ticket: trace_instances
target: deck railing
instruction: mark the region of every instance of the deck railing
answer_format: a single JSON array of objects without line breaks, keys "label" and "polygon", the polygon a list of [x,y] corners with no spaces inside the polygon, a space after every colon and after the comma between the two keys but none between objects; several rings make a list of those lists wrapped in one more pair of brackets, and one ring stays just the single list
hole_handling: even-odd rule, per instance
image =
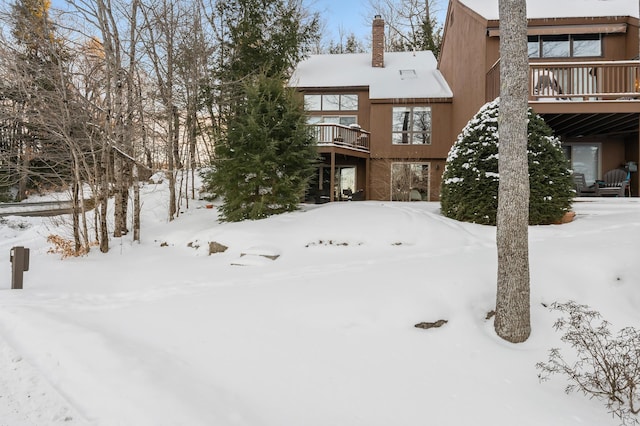
[{"label": "deck railing", "polygon": [[320,123],[313,126],[314,137],[318,145],[331,145],[343,147],[360,151],[369,152],[369,148],[370,132],[365,131],[358,127],[352,126],[347,126],[336,124]]},{"label": "deck railing", "polygon": [[[591,101],[614,100],[627,100],[640,99],[640,61],[600,61],[578,62],[535,62],[529,64],[529,100],[544,102],[551,101]],[[500,94],[500,65],[499,61],[487,72],[486,87],[487,101],[495,99]]]}]

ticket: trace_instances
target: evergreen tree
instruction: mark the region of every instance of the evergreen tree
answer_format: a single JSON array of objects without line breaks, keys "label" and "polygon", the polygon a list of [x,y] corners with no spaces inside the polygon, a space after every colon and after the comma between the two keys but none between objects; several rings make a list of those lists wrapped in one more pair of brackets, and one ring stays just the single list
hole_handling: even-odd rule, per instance
[{"label": "evergreen tree", "polygon": [[[449,154],[443,177],[441,196],[441,209],[445,216],[458,220],[484,224],[495,225],[498,200],[498,117],[499,101],[497,100],[483,106],[462,131]],[[560,141],[552,135],[552,131],[542,118],[529,109],[528,114],[528,155],[530,194],[529,211],[529,224],[547,224],[556,222],[569,210],[574,194],[569,162],[564,155]]]},{"label": "evergreen tree", "polygon": [[229,25],[229,57],[228,70],[233,78],[241,78],[255,73],[259,70],[270,76],[277,76],[288,73],[292,68],[303,56],[318,32],[318,17],[313,17],[309,20],[305,20],[299,2],[292,0],[226,0],[227,16],[230,16]]},{"label": "evergreen tree", "polygon": [[1,106],[9,110],[2,116],[11,117],[10,127],[13,128],[9,143],[12,147],[6,152],[0,152],[4,158],[9,156],[3,164],[11,163],[13,167],[12,173],[3,175],[3,180],[12,185],[17,184],[17,199],[25,199],[28,189],[41,185],[66,183],[70,176],[70,156],[65,144],[61,142],[50,124],[60,122],[60,112],[56,105],[64,98],[60,93],[66,89],[67,78],[65,72],[67,56],[63,47],[63,41],[56,36],[55,27],[49,16],[50,0],[17,0],[11,7],[11,13],[8,17],[14,44],[2,54],[12,58],[3,58],[6,62],[7,82],[1,90],[0,96],[7,101]]},{"label": "evergreen tree", "polygon": [[[329,54],[363,53],[365,51],[362,42],[358,39],[354,33],[350,33],[343,44],[342,41],[338,42],[330,41],[327,50]],[[342,40],[342,37],[339,38]]]},{"label": "evergreen tree", "polygon": [[271,77],[287,76],[311,47],[312,43],[319,37],[319,19],[317,14],[309,16],[303,8],[300,0],[218,0],[216,9],[222,23],[220,31],[218,61],[213,77],[219,88],[210,90],[215,93],[219,93],[221,98],[216,109],[222,114],[233,113],[234,104],[242,97],[243,85],[248,77],[263,73]]},{"label": "evergreen tree", "polygon": [[353,32],[347,37],[344,48],[344,53],[364,53],[364,48],[361,41],[360,41]]},{"label": "evergreen tree", "polygon": [[436,58],[438,58],[442,39],[441,31],[435,27],[435,20],[430,17],[423,17],[417,30],[414,35],[414,41],[416,50],[428,50],[432,52]]},{"label": "evergreen tree", "polygon": [[226,139],[217,145],[213,172],[207,178],[213,192],[224,197],[221,220],[238,221],[246,219],[257,219],[296,209],[303,195],[314,169],[314,162],[317,156],[314,141],[307,125],[302,101],[292,88],[285,87],[282,77],[273,77],[265,74],[252,79],[253,84],[245,85],[245,96],[229,123]]}]

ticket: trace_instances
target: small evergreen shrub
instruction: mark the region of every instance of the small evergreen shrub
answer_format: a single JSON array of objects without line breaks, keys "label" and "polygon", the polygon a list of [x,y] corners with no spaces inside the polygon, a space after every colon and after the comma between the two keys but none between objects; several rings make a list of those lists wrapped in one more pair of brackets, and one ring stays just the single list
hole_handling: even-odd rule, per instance
[{"label": "small evergreen shrub", "polygon": [[[498,117],[499,99],[484,105],[463,130],[449,152],[443,178],[441,192],[441,208],[443,215],[457,220],[482,224],[495,225],[498,200]],[[528,150],[530,189],[529,223],[533,225],[556,223],[570,210],[572,200],[575,195],[568,161],[563,153],[559,139],[553,136],[552,130],[541,117],[529,109],[528,116]]]}]

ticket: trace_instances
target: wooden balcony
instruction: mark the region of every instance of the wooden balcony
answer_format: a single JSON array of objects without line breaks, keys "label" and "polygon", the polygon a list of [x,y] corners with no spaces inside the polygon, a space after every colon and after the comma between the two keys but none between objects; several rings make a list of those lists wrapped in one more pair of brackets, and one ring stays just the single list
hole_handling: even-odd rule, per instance
[{"label": "wooden balcony", "polygon": [[[640,101],[640,60],[628,61],[599,61],[577,62],[530,62],[529,67],[529,96],[530,102],[588,102],[611,101]],[[487,72],[486,85],[486,102],[495,99],[500,94],[500,63],[499,61]]]},{"label": "wooden balcony", "polygon": [[365,131],[358,127],[335,124],[320,123],[312,126],[314,136],[318,146],[334,146],[367,153],[369,152],[370,132]]}]

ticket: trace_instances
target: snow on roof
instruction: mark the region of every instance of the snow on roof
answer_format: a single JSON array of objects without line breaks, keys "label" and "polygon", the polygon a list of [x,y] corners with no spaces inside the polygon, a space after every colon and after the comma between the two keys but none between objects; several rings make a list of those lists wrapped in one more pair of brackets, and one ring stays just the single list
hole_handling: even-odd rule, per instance
[{"label": "snow on roof", "polygon": [[371,65],[371,53],[314,55],[304,60],[299,64],[290,81],[290,86],[301,88],[312,88],[369,87],[370,99],[411,98],[449,98],[453,96],[452,92],[441,73],[437,68],[437,62],[431,51],[419,51],[417,52],[386,52],[384,58],[384,68],[378,68]]},{"label": "snow on roof", "polygon": [[[527,0],[527,15],[529,19],[548,18],[591,17],[622,16],[627,16],[638,17],[639,13],[638,0],[633,0]],[[498,0],[460,0],[460,2],[475,11],[487,20],[495,20],[499,19],[498,8]]]}]

